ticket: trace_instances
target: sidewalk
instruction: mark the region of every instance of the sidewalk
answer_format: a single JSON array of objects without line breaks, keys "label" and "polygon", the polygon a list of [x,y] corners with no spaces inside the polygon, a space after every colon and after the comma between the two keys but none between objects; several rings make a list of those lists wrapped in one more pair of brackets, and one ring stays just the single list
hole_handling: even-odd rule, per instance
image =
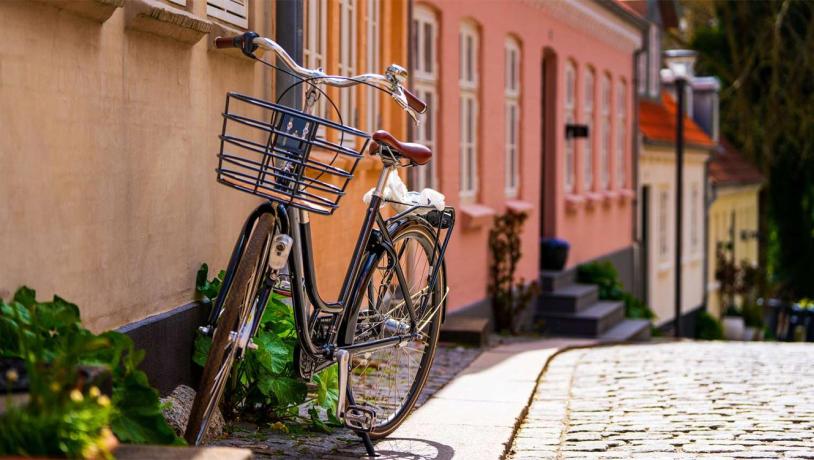
[{"label": "sidewalk", "polygon": [[377,451],[386,459],[404,458],[419,459],[500,459],[506,451],[516,427],[523,416],[542,370],[551,357],[561,348],[594,344],[592,340],[560,339],[544,339],[499,346],[484,352],[450,383],[410,416],[403,426],[387,439],[377,443]]}]

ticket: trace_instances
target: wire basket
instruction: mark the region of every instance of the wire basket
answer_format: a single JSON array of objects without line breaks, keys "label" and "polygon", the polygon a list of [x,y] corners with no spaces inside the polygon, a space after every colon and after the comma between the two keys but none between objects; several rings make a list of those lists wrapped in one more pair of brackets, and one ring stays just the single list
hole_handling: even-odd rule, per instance
[{"label": "wire basket", "polygon": [[280,203],[329,216],[338,208],[339,202],[370,139],[367,133],[292,108],[236,93],[227,93],[218,165],[216,170],[218,183]]}]

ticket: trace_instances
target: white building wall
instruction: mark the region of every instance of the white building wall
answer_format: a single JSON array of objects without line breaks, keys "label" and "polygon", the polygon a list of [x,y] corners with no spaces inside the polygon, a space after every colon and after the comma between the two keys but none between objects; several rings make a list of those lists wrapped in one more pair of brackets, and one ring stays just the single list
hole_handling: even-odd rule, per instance
[{"label": "white building wall", "polygon": [[[640,187],[650,186],[650,196],[648,213],[647,270],[647,302],[657,316],[655,324],[661,325],[674,319],[675,253],[675,219],[676,165],[674,148],[644,144],[640,164]],[[682,312],[688,312],[702,305],[703,300],[705,231],[704,226],[704,191],[706,151],[688,148],[685,152],[683,220],[682,225],[683,253],[682,270]],[[662,201],[664,192],[666,200]]]}]

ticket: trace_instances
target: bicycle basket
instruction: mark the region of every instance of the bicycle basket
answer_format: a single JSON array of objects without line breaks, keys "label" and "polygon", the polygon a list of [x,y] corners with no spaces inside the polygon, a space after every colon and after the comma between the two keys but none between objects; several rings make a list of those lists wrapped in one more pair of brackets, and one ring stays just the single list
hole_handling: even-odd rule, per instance
[{"label": "bicycle basket", "polygon": [[325,215],[331,215],[338,207],[339,202],[369,141],[369,135],[361,131],[281,105],[236,93],[227,93],[218,165],[216,170],[218,183],[277,202]]}]

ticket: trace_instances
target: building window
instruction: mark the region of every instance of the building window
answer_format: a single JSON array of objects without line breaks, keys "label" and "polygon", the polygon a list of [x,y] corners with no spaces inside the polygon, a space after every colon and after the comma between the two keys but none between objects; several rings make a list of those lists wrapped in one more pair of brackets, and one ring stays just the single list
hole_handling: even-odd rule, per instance
[{"label": "building window", "polygon": [[521,55],[519,43],[513,38],[508,38],[505,47],[505,97],[506,101],[505,108],[505,185],[507,197],[516,197],[519,189],[519,159],[520,101],[520,65]]},{"label": "building window", "polygon": [[[565,70],[565,104],[566,115],[565,119],[566,125],[573,124],[575,120],[576,94],[576,76],[574,64],[568,60]],[[566,138],[565,145],[565,189],[566,193],[573,193],[575,178],[574,138]]]},{"label": "building window", "polygon": [[594,110],[594,95],[595,75],[593,69],[588,68],[585,73],[584,77],[583,110],[584,122],[588,129],[589,137],[585,139],[583,146],[583,186],[585,191],[589,191],[593,189],[593,173],[594,169],[593,158],[593,146],[595,135],[593,130]]},{"label": "building window", "polygon": [[606,75],[602,76],[601,91],[601,134],[600,157],[600,189],[604,191],[608,190],[610,181],[610,162],[611,140],[611,90],[610,77]]},{"label": "building window", "polygon": [[669,234],[668,229],[669,219],[668,215],[670,207],[669,194],[667,190],[660,190],[659,194],[658,207],[658,255],[660,259],[665,260],[669,258]]},{"label": "building window", "polygon": [[700,198],[699,184],[695,181],[691,186],[690,209],[690,243],[689,245],[691,254],[695,254],[699,252],[700,248],[700,230],[699,226],[700,224],[699,215],[701,196]]},{"label": "building window", "polygon": [[[381,4],[380,0],[366,0],[366,33],[367,39],[366,54],[366,66],[368,71],[378,73],[382,72],[380,61],[380,46],[381,36],[380,32],[381,16]],[[381,91],[373,87],[365,87],[367,104],[366,110],[367,114],[367,131],[372,132],[378,129],[381,123],[380,116]]]},{"label": "building window", "polygon": [[460,139],[461,157],[460,192],[462,197],[475,197],[478,190],[478,165],[477,150],[478,100],[477,96],[479,79],[478,56],[478,33],[474,24],[465,21],[461,26],[459,40],[460,64]]},{"label": "building window", "polygon": [[[304,0],[304,46],[303,50],[304,66],[311,69],[324,69],[327,44],[327,0]],[[315,108],[312,113],[325,118],[327,105],[325,97],[321,93],[317,92],[319,98]],[[324,130],[321,125],[318,134],[322,135]]]},{"label": "building window", "polygon": [[[356,75],[357,55],[357,37],[356,0],[339,0],[339,52],[338,71],[341,76],[352,76]],[[340,98],[339,109],[343,124],[353,126],[359,126],[356,117],[356,95],[357,87],[344,89],[340,89]]]},{"label": "building window", "polygon": [[[433,11],[419,4],[414,10],[412,26],[413,46],[413,72],[412,79],[416,95],[427,104],[427,110],[421,124],[414,129],[415,141],[425,145],[435,152],[437,141],[437,118],[438,92],[437,49],[438,23]],[[412,187],[416,190],[421,190],[425,188],[437,188],[436,164],[438,160],[434,160],[425,165],[413,167],[413,182]]]},{"label": "building window", "polygon": [[626,187],[626,166],[625,162],[626,138],[627,127],[626,122],[626,86],[624,82],[619,82],[617,87],[616,102],[617,100],[616,108],[617,112],[615,121],[616,131],[615,139],[616,149],[615,167],[616,171],[616,184],[617,188],[622,189]]},{"label": "building window", "polygon": [[248,27],[248,21],[247,0],[207,0],[207,15],[216,18],[245,29]]}]

